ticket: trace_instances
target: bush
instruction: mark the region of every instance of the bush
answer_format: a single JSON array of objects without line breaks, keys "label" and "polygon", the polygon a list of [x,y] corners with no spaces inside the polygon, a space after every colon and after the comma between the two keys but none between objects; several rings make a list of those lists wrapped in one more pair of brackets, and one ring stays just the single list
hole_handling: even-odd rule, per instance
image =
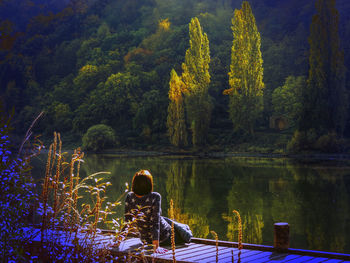
[{"label": "bush", "polygon": [[27,221],[31,211],[31,203],[36,197],[33,191],[34,185],[32,178],[30,175],[30,168],[29,163],[30,157],[23,156],[19,157],[12,153],[10,140],[8,135],[10,130],[7,126],[0,123],[0,187],[1,191],[0,196],[0,257],[7,262],[24,262],[23,241],[25,235],[23,227],[28,223]]},{"label": "bush", "polygon": [[82,138],[83,146],[84,150],[99,151],[113,147],[116,143],[116,138],[114,130],[110,127],[106,125],[102,124],[98,124],[93,126],[89,128]]},{"label": "bush", "polygon": [[307,143],[307,139],[305,133],[300,131],[296,130],[293,135],[292,139],[287,143],[287,152],[289,152],[294,153],[299,152],[304,149]]},{"label": "bush", "polygon": [[331,132],[331,133],[326,134],[319,137],[315,144],[315,148],[323,152],[330,153],[335,153],[340,152],[342,147],[342,143],[340,139],[339,140],[335,132]]},{"label": "bush", "polygon": [[287,151],[290,152],[295,153],[303,151],[318,151],[328,153],[336,153],[341,151],[343,147],[344,141],[338,138],[337,134],[334,132],[330,132],[326,134],[319,136],[314,129],[311,129],[306,132],[303,132],[296,130],[292,138],[287,145]]}]

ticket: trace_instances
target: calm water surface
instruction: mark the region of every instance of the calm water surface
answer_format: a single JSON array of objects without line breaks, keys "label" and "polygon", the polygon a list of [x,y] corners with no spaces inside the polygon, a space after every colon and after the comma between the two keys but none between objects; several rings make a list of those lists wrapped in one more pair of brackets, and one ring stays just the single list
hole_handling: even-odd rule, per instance
[{"label": "calm water surface", "polygon": [[[243,228],[243,242],[268,245],[273,245],[273,223],[278,222],[286,222],[290,223],[291,241],[290,247],[308,249],[350,253],[350,170],[349,161],[317,161],[299,162],[285,159],[245,158],[199,159],[187,157],[130,157],[111,155],[87,155],[82,167],[83,173],[90,174],[100,171],[108,171],[112,173],[109,180],[112,184],[108,192],[108,197],[111,201],[117,199],[125,189],[125,182],[131,183],[131,179],[134,173],[142,168],[150,170],[154,178],[154,190],[162,194],[162,204],[163,216],[168,214],[170,199],[174,200],[176,217],[180,221],[189,224],[195,236],[205,238],[213,238],[209,231],[214,230],[221,240],[237,241],[237,223],[231,211],[235,209],[241,213]],[[117,212],[122,216],[123,206]]]}]

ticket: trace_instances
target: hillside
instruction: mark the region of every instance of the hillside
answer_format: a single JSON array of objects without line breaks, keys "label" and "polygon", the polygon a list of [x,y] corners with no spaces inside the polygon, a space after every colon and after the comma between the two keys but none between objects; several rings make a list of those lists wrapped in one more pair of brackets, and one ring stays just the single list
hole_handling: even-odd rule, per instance
[{"label": "hillside", "polygon": [[[189,47],[188,25],[192,17],[198,17],[203,30],[208,36],[211,56],[210,69],[211,80],[209,90],[213,105],[208,141],[209,145],[232,145],[249,140],[246,134],[233,131],[228,112],[228,97],[222,94],[224,90],[229,88],[228,78],[232,41],[231,20],[235,9],[241,7],[241,1],[187,0],[166,1],[162,0],[113,0],[85,1],[81,0],[61,1],[12,1],[2,0],[0,9],[2,40],[0,55],[0,92],[5,111],[15,108],[14,128],[17,134],[23,134],[35,116],[43,110],[46,115],[35,128],[35,132],[49,138],[54,131],[62,132],[70,142],[79,142],[90,126],[102,123],[112,127],[116,133],[119,147],[134,147],[145,145],[169,145],[166,126],[170,72],[173,67],[180,75],[186,51]],[[264,110],[256,125],[257,131],[270,133],[269,118],[277,113],[271,98],[274,90],[284,85],[288,76],[308,76],[309,38],[312,15],[316,13],[313,1],[305,0],[276,1],[272,0],[250,0],[250,4],[261,36],[261,48],[264,72]],[[340,14],[339,29],[346,67],[350,69],[350,1],[338,0],[337,5]],[[291,128],[285,132],[290,136],[295,128],[296,120],[291,120]],[[160,21],[170,21],[170,26],[164,30]],[[14,42],[5,42],[10,37],[15,38]],[[349,136],[350,132],[346,128],[345,135]],[[346,83],[349,88],[349,76]]]}]

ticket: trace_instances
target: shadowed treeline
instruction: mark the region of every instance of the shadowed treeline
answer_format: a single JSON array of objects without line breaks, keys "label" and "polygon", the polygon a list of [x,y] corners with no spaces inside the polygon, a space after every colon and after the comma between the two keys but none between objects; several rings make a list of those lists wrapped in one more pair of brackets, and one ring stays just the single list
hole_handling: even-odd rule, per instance
[{"label": "shadowed treeline", "polygon": [[[180,76],[183,62],[186,66],[186,50],[190,50],[189,24],[192,18],[198,18],[196,24],[200,25],[209,42],[210,62],[205,76],[210,75],[210,83],[206,81],[205,100],[196,98],[195,102],[204,101],[210,110],[198,113],[189,107],[194,103],[187,102],[187,120],[188,129],[196,132],[192,144],[202,143],[199,134],[209,132],[205,142],[212,148],[230,148],[254,139],[243,131],[232,131],[241,123],[232,123],[236,118],[228,113],[229,99],[222,94],[224,90],[230,90],[228,71],[235,75],[239,69],[230,71],[230,60],[234,37],[231,28],[235,10],[242,8],[240,0],[228,1],[198,0],[154,1],[113,1],[109,0],[99,1],[78,0],[50,1],[50,6],[44,1],[17,1],[2,0],[0,15],[0,94],[8,112],[13,106],[16,112],[14,125],[18,134],[23,133],[35,115],[44,110],[46,114],[34,131],[48,138],[56,130],[65,136],[64,140],[78,144],[90,127],[101,124],[109,126],[115,130],[114,147],[134,147],[145,148],[160,145],[170,146],[166,127],[170,73],[174,69]],[[259,117],[253,118],[249,125],[253,122],[257,130],[256,137],[262,139],[258,143],[262,144],[264,132],[270,132],[270,117],[276,116],[286,118],[273,126],[279,128],[291,127],[283,133],[269,133],[272,141],[278,141],[280,146],[272,142],[269,150],[285,150],[300,116],[300,90],[304,90],[305,82],[309,74],[309,54],[317,51],[317,47],[310,51],[308,37],[314,38],[313,43],[319,42],[309,29],[314,14],[318,12],[315,3],[319,2],[326,6],[334,1],[302,1],[291,0],[275,3],[269,1],[251,0],[243,9],[249,11],[250,21],[256,21],[256,27],[252,32],[252,37],[260,35],[261,39],[255,43],[261,51],[261,57],[256,55],[259,66],[259,78],[265,85],[263,98],[259,98]],[[350,38],[348,11],[350,7],[347,0],[337,0],[335,6],[339,11],[339,32],[335,24],[327,34],[332,36],[332,50],[344,50],[344,64],[348,69],[350,64],[349,49]],[[339,151],[346,150],[334,135],[315,129],[300,138],[296,134],[294,141],[309,140],[314,150]],[[347,137],[349,121],[345,119],[347,110],[345,104],[333,114],[337,120],[336,129],[339,125]],[[237,10],[235,26],[239,27],[239,16]],[[347,78],[341,87],[350,86]],[[332,17],[338,17],[336,11],[332,9]],[[344,98],[340,92],[334,99]],[[250,114],[254,108],[245,110]],[[253,51],[246,56],[254,56]],[[106,130],[97,130],[102,134]],[[322,135],[327,135],[318,142]],[[236,50],[240,45],[234,44]]]}]

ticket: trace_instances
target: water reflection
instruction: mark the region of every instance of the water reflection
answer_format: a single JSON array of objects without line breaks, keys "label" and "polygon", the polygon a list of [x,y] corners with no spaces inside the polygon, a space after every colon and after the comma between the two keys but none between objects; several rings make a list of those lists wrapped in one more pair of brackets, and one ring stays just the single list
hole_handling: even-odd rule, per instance
[{"label": "water reflection", "polygon": [[[89,174],[99,171],[109,171],[113,174],[109,179],[114,186],[109,190],[108,195],[111,200],[116,199],[125,189],[125,182],[130,183],[133,175],[139,169],[149,169],[154,176],[155,190],[161,193],[163,214],[167,215],[170,199],[174,201],[176,219],[190,225],[196,237],[211,238],[209,230],[215,230],[221,240],[238,241],[237,221],[233,219],[232,210],[237,209],[240,213],[242,218],[243,234],[243,242],[269,245],[273,245],[273,223],[278,222],[288,222],[291,227],[291,247],[339,252],[350,252],[350,219],[349,214],[350,170],[345,163],[325,163],[299,164],[291,161],[280,159],[247,158],[197,159],[173,157],[126,157],[107,155],[88,155],[82,168],[84,174]],[[122,207],[119,212],[119,217],[123,214]]]}]

